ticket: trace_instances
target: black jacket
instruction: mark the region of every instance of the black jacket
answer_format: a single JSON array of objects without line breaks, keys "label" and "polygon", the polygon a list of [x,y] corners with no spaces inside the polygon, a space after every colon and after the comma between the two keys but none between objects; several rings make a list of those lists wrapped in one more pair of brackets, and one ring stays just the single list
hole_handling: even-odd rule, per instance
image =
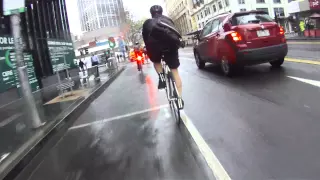
[{"label": "black jacket", "polygon": [[143,39],[147,47],[150,46],[154,46],[159,47],[159,45],[162,47],[166,48],[170,48],[174,47],[175,48],[179,48],[179,45],[181,36],[177,30],[175,29],[174,22],[169,18],[165,16],[161,15],[158,16],[147,20],[146,20],[143,25],[142,33]]}]

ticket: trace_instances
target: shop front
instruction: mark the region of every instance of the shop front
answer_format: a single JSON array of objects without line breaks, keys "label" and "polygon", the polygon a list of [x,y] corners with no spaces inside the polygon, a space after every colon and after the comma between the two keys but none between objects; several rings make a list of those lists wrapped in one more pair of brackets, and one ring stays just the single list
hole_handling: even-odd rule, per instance
[{"label": "shop front", "polygon": [[290,17],[291,21],[290,22],[294,28],[293,28],[295,32],[297,32],[300,36],[311,37],[320,37],[320,0],[296,0],[298,1],[293,1],[289,3],[288,10]]}]

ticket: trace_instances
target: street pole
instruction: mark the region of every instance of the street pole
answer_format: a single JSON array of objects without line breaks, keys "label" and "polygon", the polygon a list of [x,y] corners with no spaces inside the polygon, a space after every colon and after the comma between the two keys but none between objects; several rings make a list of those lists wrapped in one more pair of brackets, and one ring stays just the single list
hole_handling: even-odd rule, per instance
[{"label": "street pole", "polygon": [[20,19],[20,15],[19,13],[15,13],[11,15],[11,25],[14,42],[16,61],[17,71],[20,83],[22,96],[23,100],[25,104],[26,112],[28,115],[31,122],[30,122],[33,128],[37,128],[42,126],[44,123],[41,122],[37,108],[32,93],[28,78],[27,66],[24,64],[23,49],[22,39],[21,34]]}]

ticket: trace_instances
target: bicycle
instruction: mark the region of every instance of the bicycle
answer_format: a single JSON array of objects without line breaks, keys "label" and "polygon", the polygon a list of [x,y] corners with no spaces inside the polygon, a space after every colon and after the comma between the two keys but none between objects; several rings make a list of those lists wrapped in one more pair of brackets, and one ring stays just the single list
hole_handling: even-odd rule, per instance
[{"label": "bicycle", "polygon": [[166,89],[165,87],[167,97],[172,111],[173,111],[174,115],[178,125],[180,124],[181,120],[181,111],[183,106],[182,104],[182,100],[177,89],[176,83],[173,77],[172,73],[170,69],[166,64],[164,60],[161,60],[162,68],[164,76],[162,80],[164,80],[166,84]]},{"label": "bicycle", "polygon": [[138,71],[142,72],[142,58],[143,57],[139,56],[137,58],[137,63]]}]

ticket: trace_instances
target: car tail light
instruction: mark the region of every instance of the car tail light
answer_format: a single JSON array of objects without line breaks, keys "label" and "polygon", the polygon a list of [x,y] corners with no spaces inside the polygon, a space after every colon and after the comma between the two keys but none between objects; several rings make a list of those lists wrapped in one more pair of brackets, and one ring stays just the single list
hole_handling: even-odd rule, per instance
[{"label": "car tail light", "polygon": [[231,35],[232,39],[234,42],[238,42],[242,40],[242,39],[241,35],[237,32],[232,32]]},{"label": "car tail light", "polygon": [[280,35],[284,35],[284,30],[282,26],[279,26],[279,31]]}]

